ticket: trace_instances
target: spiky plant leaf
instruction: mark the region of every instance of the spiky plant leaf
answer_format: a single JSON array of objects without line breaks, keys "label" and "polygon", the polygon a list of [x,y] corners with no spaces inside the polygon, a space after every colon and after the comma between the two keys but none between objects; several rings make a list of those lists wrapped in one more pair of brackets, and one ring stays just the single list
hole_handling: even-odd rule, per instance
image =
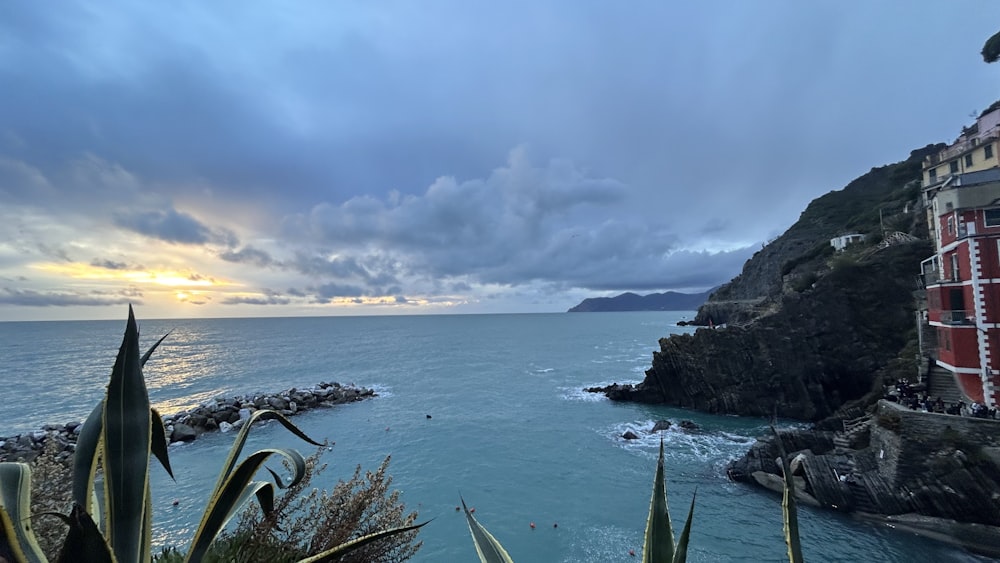
[{"label": "spiky plant leaf", "polygon": [[512,559],[497,539],[484,527],[477,521],[467,507],[464,498],[460,497],[462,505],[475,546],[480,559],[481,563],[513,563]]},{"label": "spiky plant leaf", "polygon": [[113,563],[114,559],[109,546],[91,516],[78,504],[74,504],[69,517],[64,517],[64,521],[69,525],[69,531],[66,539],[60,551],[57,563],[71,563],[83,561],[90,563]]},{"label": "spiky plant leaf", "polygon": [[101,447],[101,440],[103,428],[104,400],[102,399],[95,407],[83,424],[77,442],[73,458],[73,479],[72,496],[73,502],[81,506],[91,515],[97,514],[97,507],[94,501],[94,483]]},{"label": "spiky plant leaf", "polygon": [[297,563],[332,563],[339,560],[344,555],[352,551],[360,548],[370,543],[399,534],[419,529],[429,522],[422,523],[408,526],[394,528],[369,534],[344,543],[325,551],[307,558],[298,561]]},{"label": "spiky plant leaf", "polygon": [[187,554],[186,561],[200,562],[217,535],[242,506],[239,502],[246,502],[251,497],[246,493],[253,476],[271,455],[279,455],[284,457],[291,463],[293,474],[292,482],[285,484],[289,487],[298,483],[305,474],[305,460],[297,451],[289,449],[264,449],[253,453],[237,465],[233,471],[227,476],[220,487],[213,492]]},{"label": "spiky plant leaf", "polygon": [[0,554],[9,554],[16,563],[44,563],[46,559],[31,530],[30,511],[31,469],[26,463],[0,463]]},{"label": "spiky plant leaf", "polygon": [[151,409],[141,367],[141,356],[139,350],[139,332],[131,305],[125,335],[111,375],[104,406],[102,441],[104,449],[103,461],[106,508],[106,528],[107,537],[118,563],[137,563],[151,560],[151,554],[142,548],[151,542],[146,536],[151,534],[146,513],[149,491],[149,462],[152,438]]},{"label": "spiky plant leaf", "polygon": [[170,464],[168,452],[168,445],[165,429],[162,418],[156,408],[151,408],[151,421],[152,425],[151,436],[151,451],[172,479],[174,478]]},{"label": "spiky plant leaf", "polygon": [[783,499],[782,505],[783,509],[784,533],[790,563],[803,563],[797,516],[797,507],[795,497],[795,487],[790,466],[782,439],[776,428],[772,424],[771,429],[774,434],[781,461],[784,478]]},{"label": "spiky plant leaf", "polygon": [[244,446],[248,438],[251,427],[258,421],[267,420],[276,420],[296,436],[311,444],[318,446],[322,445],[309,437],[285,416],[273,410],[265,409],[253,412],[238,432],[226,461],[223,465],[213,491],[219,491],[228,477],[235,467]]},{"label": "spiky plant leaf", "polygon": [[676,546],[672,563],[685,563],[693,517],[693,514],[697,490],[693,495],[686,523],[679,538]]},{"label": "spiky plant leaf", "polygon": [[642,559],[642,563],[665,563],[673,560],[675,548],[673,532],[667,502],[664,465],[664,443],[661,435],[659,454],[645,533]]}]

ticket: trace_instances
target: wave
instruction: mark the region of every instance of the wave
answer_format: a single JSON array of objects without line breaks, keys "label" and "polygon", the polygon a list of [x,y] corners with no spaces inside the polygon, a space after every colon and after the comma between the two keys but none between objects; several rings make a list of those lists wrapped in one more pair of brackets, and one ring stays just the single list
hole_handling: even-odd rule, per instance
[{"label": "wave", "polygon": [[588,383],[573,387],[565,386],[556,388],[561,399],[571,401],[599,402],[608,400],[604,394],[587,392],[584,389],[588,387],[606,387],[616,383],[636,385],[642,381],[641,379],[620,379],[616,380],[607,380],[595,383]]},{"label": "wave", "polygon": [[[686,430],[679,427],[679,420],[669,419],[672,423],[669,429],[654,433],[650,431],[657,421],[651,419],[617,423],[598,430],[601,434],[621,448],[645,457],[656,458],[661,435],[665,444],[665,457],[677,461],[706,463],[714,467],[722,467],[732,458],[742,454],[756,441],[755,436],[735,433],[728,431],[718,431],[706,429]],[[631,431],[639,437],[633,440],[626,440],[621,436],[627,431]]]}]

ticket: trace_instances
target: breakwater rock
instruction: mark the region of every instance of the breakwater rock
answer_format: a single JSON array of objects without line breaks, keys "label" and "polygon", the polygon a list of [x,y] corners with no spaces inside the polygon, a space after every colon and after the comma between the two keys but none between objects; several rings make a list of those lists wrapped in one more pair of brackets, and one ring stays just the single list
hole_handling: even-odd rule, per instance
[{"label": "breakwater rock", "polygon": [[[255,410],[271,409],[289,417],[316,408],[326,408],[377,396],[373,389],[322,382],[312,387],[300,389],[295,388],[275,393],[256,393],[233,397],[219,397],[190,410],[164,415],[163,420],[169,443],[192,441],[205,432],[238,430]],[[39,430],[7,437],[0,437],[0,461],[31,460],[47,447],[55,448],[58,459],[68,460],[75,449],[76,441],[83,427],[79,421],[61,425],[48,424]]]},{"label": "breakwater rock", "polygon": [[[1000,421],[917,411],[884,400],[878,402],[872,413],[856,419],[840,421],[835,431],[827,421],[813,429],[782,431],[781,436],[790,460],[797,485],[797,496],[809,504],[858,514],[867,520],[905,527],[913,531],[960,544],[979,553],[1000,557]],[[781,491],[781,482],[777,448],[773,435],[758,440],[743,457],[729,464],[727,471],[731,479]]]},{"label": "breakwater rock", "polygon": [[746,326],[731,325],[720,329],[701,328],[693,334],[678,334],[662,339],[642,382],[636,385],[616,385],[588,390],[605,393],[612,400],[664,404],[722,414],[769,416],[777,409],[778,416],[814,421],[830,416],[845,402],[862,397],[873,388],[876,374],[897,357],[914,325],[913,272],[919,269],[920,260],[931,251],[924,242],[888,248],[865,260],[844,260],[810,286],[784,294],[769,313]]}]

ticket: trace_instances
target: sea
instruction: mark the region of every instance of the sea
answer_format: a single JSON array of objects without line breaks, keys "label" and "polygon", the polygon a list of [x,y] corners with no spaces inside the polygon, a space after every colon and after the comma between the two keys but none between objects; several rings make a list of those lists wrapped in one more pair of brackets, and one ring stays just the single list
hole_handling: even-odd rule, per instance
[{"label": "sea", "polygon": [[[326,380],[375,388],[377,398],[298,415],[292,420],[310,436],[334,443],[321,457],[330,468],[313,483],[327,489],[359,466],[373,470],[390,455],[389,473],[407,508],[429,522],[418,534],[424,545],[412,562],[476,562],[477,557],[463,513],[455,511],[462,497],[517,562],[635,562],[641,552],[660,437],[649,432],[656,420],[694,421],[700,429],[686,432],[675,425],[665,432],[667,491],[675,528],[679,531],[696,494],[688,561],[787,561],[780,495],[727,480],[724,467],[768,431],[766,419],[707,414],[662,406],[613,403],[583,387],[641,381],[661,337],[694,330],[676,324],[694,312],[608,313],[157,320],[139,320],[143,349],[168,332],[169,336],[144,369],[151,401],[165,413],[190,408],[215,397],[307,387]],[[35,430],[46,424],[83,420],[103,393],[125,327],[123,321],[0,322],[0,437]],[[895,561],[911,563],[989,561],[950,546],[888,527],[863,523],[836,512],[800,507],[799,519],[804,556],[809,561]],[[169,450],[175,481],[156,464],[152,470],[155,545],[186,548],[234,435],[215,432]],[[308,455],[316,450],[274,423],[253,429],[248,448],[293,447]],[[641,437],[629,442],[620,436],[629,429]]]}]

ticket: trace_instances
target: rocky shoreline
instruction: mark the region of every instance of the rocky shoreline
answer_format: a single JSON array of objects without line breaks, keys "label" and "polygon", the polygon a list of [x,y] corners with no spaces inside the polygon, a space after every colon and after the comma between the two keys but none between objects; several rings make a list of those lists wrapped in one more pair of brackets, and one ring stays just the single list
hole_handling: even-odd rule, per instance
[{"label": "rocky shoreline", "polygon": [[[870,413],[853,419],[829,419],[808,430],[781,431],[781,438],[790,458],[799,501],[810,505],[851,513],[859,518],[959,545],[973,552],[1000,558],[1000,448],[1000,421],[910,410],[893,402],[880,400]],[[730,463],[726,471],[731,479],[780,492],[783,483],[774,436],[768,436],[757,441],[743,457]]]},{"label": "rocky shoreline", "polygon": [[[233,397],[219,397],[190,410],[164,415],[163,420],[169,443],[194,441],[200,434],[215,431],[227,432],[241,428],[255,410],[271,409],[290,417],[317,408],[329,408],[339,404],[354,402],[377,396],[373,389],[323,382],[312,387],[301,389],[293,388],[275,393],[256,393]],[[58,460],[68,460],[75,450],[77,438],[82,428],[82,423],[77,421],[64,424],[48,424],[39,430],[0,438],[0,461],[30,461],[54,441]]]}]

